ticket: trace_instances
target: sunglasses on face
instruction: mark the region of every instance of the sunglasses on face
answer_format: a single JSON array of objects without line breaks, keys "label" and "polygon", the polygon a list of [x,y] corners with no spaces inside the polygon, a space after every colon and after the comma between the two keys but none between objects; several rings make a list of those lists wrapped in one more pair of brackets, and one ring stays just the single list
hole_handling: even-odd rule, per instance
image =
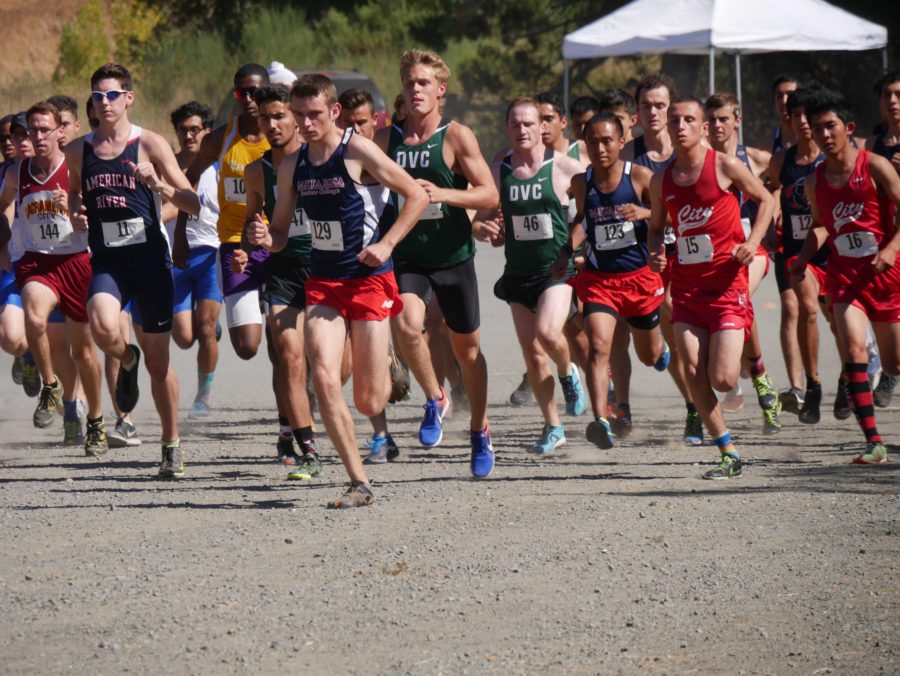
[{"label": "sunglasses on face", "polygon": [[109,90],[105,92],[97,91],[91,91],[91,97],[94,102],[102,102],[104,98],[110,102],[116,101],[119,97],[128,93],[127,91],[121,90]]},{"label": "sunglasses on face", "polygon": [[235,87],[233,91],[236,99],[241,100],[245,98],[250,98],[252,99],[259,87],[255,86],[250,86],[246,87]]}]

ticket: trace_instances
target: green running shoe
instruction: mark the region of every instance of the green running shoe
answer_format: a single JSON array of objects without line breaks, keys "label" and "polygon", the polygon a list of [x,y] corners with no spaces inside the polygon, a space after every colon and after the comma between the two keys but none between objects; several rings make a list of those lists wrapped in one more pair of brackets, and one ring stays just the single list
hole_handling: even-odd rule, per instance
[{"label": "green running shoe", "polygon": [[36,397],[40,394],[42,385],[40,376],[35,363],[23,360],[23,375],[22,384],[25,394],[30,398]]},{"label": "green running shoe", "polygon": [[11,377],[15,385],[23,385],[24,375],[24,361],[22,357],[16,355],[14,358],[11,371]]},{"label": "green running shoe", "polygon": [[287,475],[287,479],[292,481],[299,480],[309,480],[322,474],[323,470],[321,462],[318,456],[311,452],[306,452],[303,457],[303,462]]},{"label": "green running shoe", "polygon": [[742,473],[742,462],[739,457],[736,457],[729,454],[723,454],[719,463],[714,469],[710,470],[703,475],[703,479],[712,480],[724,480],[741,477]]},{"label": "green running shoe", "polygon": [[760,408],[765,409],[771,408],[777,402],[780,410],[780,404],[778,394],[772,384],[768,374],[764,374],[760,376],[752,378],[752,383],[757,395]]},{"label": "green running shoe", "polygon": [[72,420],[64,421],[64,437],[63,442],[65,446],[80,446],[84,444],[84,437],[80,422],[76,419]]},{"label": "green running shoe", "polygon": [[58,379],[55,384],[49,385],[44,385],[40,392],[39,401],[33,416],[33,423],[36,428],[42,429],[47,427],[53,422],[54,418],[58,411],[62,406],[62,387]]},{"label": "green running shoe", "polygon": [[105,455],[109,451],[109,446],[104,422],[102,420],[96,423],[88,422],[86,428],[86,436],[84,444],[85,455],[93,457],[97,457]]},{"label": "green running shoe", "polygon": [[886,448],[882,442],[868,442],[865,452],[856,457],[852,462],[856,464],[878,464],[887,462],[887,453]]},{"label": "green running shoe", "polygon": [[175,479],[184,477],[184,455],[179,443],[174,444],[166,444],[162,446],[161,452],[162,457],[158,473],[158,478],[169,479]]}]

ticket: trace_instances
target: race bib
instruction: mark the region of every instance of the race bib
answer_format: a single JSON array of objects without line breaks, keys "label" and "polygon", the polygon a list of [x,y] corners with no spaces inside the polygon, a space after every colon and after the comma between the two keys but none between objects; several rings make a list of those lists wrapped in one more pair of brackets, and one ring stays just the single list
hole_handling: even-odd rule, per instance
[{"label": "race bib", "polygon": [[[443,218],[442,203],[429,203],[420,217],[419,220],[437,220]],[[398,198],[399,210],[402,210],[405,204],[405,198],[401,195],[398,194]]]},{"label": "race bib", "polygon": [[714,251],[709,234],[699,234],[697,235],[685,236],[677,239],[678,261],[682,264],[692,264],[705,263],[712,260]]},{"label": "race bib", "polygon": [[596,249],[604,251],[628,248],[637,244],[633,221],[623,221],[594,226],[594,230],[596,245]]},{"label": "race bib", "polygon": [[288,234],[289,239],[290,238],[305,236],[310,234],[310,227],[305,217],[305,213],[301,208],[297,208],[294,212]]},{"label": "race bib", "polygon": [[875,255],[878,251],[878,245],[874,233],[866,231],[857,231],[843,234],[835,238],[834,242],[837,250],[841,256],[855,258],[860,258]]},{"label": "race bib", "polygon": [[58,219],[53,219],[43,223],[29,223],[31,241],[34,246],[41,247],[52,247],[66,242],[73,233],[73,229],[68,218],[62,218]]},{"label": "race bib", "polygon": [[674,228],[670,226],[666,226],[664,232],[664,243],[667,245],[671,245],[675,244],[676,238]]},{"label": "race bib", "polygon": [[792,236],[794,240],[801,241],[806,239],[808,232],[812,225],[812,216],[808,214],[803,215],[791,215],[790,220],[792,232]]},{"label": "race bib", "polygon": [[301,216],[302,222],[307,224],[307,227],[312,236],[312,247],[321,251],[344,251],[344,245],[341,225],[341,221],[328,221],[311,219],[306,215],[305,210]]},{"label": "race bib", "polygon": [[102,226],[104,242],[107,247],[114,248],[135,245],[147,242],[144,220],[139,217],[115,222],[102,222]]},{"label": "race bib", "polygon": [[750,218],[741,218],[741,224],[745,239],[749,238],[752,228],[752,224]]},{"label": "race bib", "polygon": [[226,201],[236,203],[246,203],[246,192],[244,179],[241,177],[223,177],[224,193]]},{"label": "race bib", "polygon": [[549,213],[540,213],[542,214],[524,215],[513,215],[512,220],[514,236],[517,241],[525,241],[548,240],[552,238],[553,233],[551,217]]}]

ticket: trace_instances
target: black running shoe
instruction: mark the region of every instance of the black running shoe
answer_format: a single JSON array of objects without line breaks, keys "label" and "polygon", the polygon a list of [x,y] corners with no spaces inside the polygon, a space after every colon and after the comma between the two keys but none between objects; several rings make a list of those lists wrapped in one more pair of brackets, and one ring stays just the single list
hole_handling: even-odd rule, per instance
[{"label": "black running shoe", "polygon": [[130,347],[135,357],[134,365],[130,370],[126,370],[121,362],[117,378],[115,395],[116,399],[116,404],[123,413],[128,413],[133,411],[138,401],[139,395],[138,379],[141,356],[141,352],[137,345],[132,344]]},{"label": "black running shoe", "polygon": [[843,420],[849,418],[853,413],[853,408],[849,401],[847,393],[847,382],[842,376],[838,382],[838,386],[833,408],[834,417],[839,420]]},{"label": "black running shoe", "polygon": [[798,415],[799,421],[805,424],[815,424],[819,423],[821,417],[820,408],[822,397],[822,391],[821,384],[817,384],[807,388],[804,397],[803,404]]},{"label": "black running shoe", "polygon": [[892,397],[898,378],[897,376],[891,376],[882,371],[879,382],[873,392],[874,406],[881,408],[885,408],[890,405]]}]

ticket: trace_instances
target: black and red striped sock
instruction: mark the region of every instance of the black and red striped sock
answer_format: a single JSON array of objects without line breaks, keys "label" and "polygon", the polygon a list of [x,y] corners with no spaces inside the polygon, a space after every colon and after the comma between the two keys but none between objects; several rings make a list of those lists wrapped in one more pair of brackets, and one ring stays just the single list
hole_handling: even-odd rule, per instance
[{"label": "black and red striped sock", "polygon": [[846,363],[844,367],[844,372],[847,383],[847,394],[859,424],[868,442],[881,442],[882,440],[877,430],[873,397],[868,377],[866,363]]},{"label": "black and red striped sock", "polygon": [[751,356],[747,357],[749,364],[749,369],[751,377],[756,378],[766,373],[766,369],[762,354],[757,356]]}]

